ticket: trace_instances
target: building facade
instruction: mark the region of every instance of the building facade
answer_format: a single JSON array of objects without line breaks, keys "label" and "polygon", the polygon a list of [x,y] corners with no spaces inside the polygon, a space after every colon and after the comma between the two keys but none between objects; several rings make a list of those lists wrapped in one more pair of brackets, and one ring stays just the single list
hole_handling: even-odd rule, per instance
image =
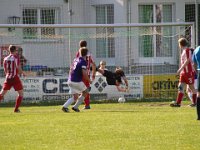
[{"label": "building facade", "polygon": [[[112,0],[27,0],[0,0],[0,24],[18,24],[17,28],[9,27],[0,27],[0,41],[1,51],[9,44],[14,44],[22,47],[25,56],[29,62],[28,66],[44,66],[48,68],[63,68],[68,67],[75,55],[79,47],[78,42],[82,39],[87,40],[89,49],[93,55],[97,64],[102,60],[106,60],[108,66],[120,66],[125,68],[126,72],[140,74],[145,73],[149,74],[154,73],[172,73],[177,69],[179,52],[177,44],[177,40],[180,36],[184,36],[191,42],[191,46],[196,46],[200,44],[198,31],[199,27],[198,19],[200,15],[199,11],[200,0]],[[179,22],[193,22],[193,30],[189,27],[185,26],[179,27],[175,26],[139,27],[111,27],[113,26],[98,28],[87,28],[83,25],[92,24],[122,24],[127,23],[132,24],[143,23],[141,24],[175,23]],[[62,27],[32,27],[27,26],[22,28],[18,25],[38,25],[50,24],[63,25]],[[66,26],[76,24],[83,24],[82,27],[70,28]],[[165,70],[167,65],[171,69]],[[1,59],[3,58],[3,52],[1,52]]]}]

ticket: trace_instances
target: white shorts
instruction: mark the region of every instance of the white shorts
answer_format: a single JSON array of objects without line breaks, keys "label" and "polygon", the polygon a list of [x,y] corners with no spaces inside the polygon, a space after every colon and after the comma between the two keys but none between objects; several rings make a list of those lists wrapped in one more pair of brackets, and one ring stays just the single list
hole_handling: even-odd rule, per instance
[{"label": "white shorts", "polygon": [[78,82],[68,81],[68,85],[70,89],[69,93],[72,94],[78,94],[76,93],[80,94],[87,89],[87,88],[83,82],[81,81],[82,82]]}]

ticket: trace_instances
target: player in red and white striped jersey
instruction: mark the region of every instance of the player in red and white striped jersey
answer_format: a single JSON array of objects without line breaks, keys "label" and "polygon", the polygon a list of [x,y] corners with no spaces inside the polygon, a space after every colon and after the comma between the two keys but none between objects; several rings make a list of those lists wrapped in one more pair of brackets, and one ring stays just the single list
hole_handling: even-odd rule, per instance
[{"label": "player in red and white striped jersey", "polygon": [[9,90],[13,87],[18,93],[18,95],[16,99],[16,103],[15,107],[14,112],[20,112],[19,107],[23,98],[23,86],[21,81],[19,77],[19,75],[23,74],[20,64],[20,61],[18,56],[17,55],[17,51],[16,46],[11,45],[10,44],[9,49],[10,54],[6,57],[5,57],[3,62],[4,70],[6,77],[5,81],[4,82],[3,87],[0,93],[0,101],[2,100],[4,96],[8,91]]},{"label": "player in red and white striped jersey", "polygon": [[[90,52],[89,51],[86,58],[87,64],[87,71],[89,78],[91,73],[90,71],[90,67],[92,67],[92,82],[95,78],[96,70],[96,65],[94,61]],[[85,101],[85,109],[90,109],[90,95],[89,92],[85,98],[84,103]],[[87,47],[87,42],[85,40],[82,40],[79,42],[79,46],[82,47]],[[90,86],[90,83],[86,80],[83,78],[83,81],[87,88],[91,87]],[[79,57],[80,56],[80,52],[79,51],[76,53],[76,57]]]},{"label": "player in red and white striped jersey", "polygon": [[180,38],[178,41],[180,49],[182,49],[181,58],[181,65],[177,72],[177,75],[180,75],[179,83],[178,88],[178,93],[177,97],[176,102],[173,102],[169,105],[172,107],[179,107],[181,106],[181,102],[183,98],[184,94],[184,88],[185,84],[187,84],[192,92],[193,93],[192,98],[194,103],[196,103],[196,91],[194,85],[194,70],[191,57],[192,59],[190,48],[188,46],[188,41],[184,38]]}]

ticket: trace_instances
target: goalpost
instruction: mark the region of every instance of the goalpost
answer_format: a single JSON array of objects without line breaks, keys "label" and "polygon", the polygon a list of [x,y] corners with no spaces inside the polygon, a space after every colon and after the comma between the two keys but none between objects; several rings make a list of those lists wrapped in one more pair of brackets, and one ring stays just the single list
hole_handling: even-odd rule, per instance
[{"label": "goalpost", "polygon": [[[44,49],[43,48],[47,49],[51,48],[53,49],[46,52],[50,52],[50,55],[57,50],[60,51],[61,48],[63,52],[62,54],[66,54],[64,51],[68,52],[66,57],[67,62],[58,64],[53,64],[53,62],[46,61],[46,65],[49,65],[53,67],[67,67],[64,65],[69,65],[74,57],[74,52],[78,51],[78,42],[82,39],[88,39],[89,48],[93,53],[94,57],[98,60],[105,59],[115,60],[116,58],[120,58],[116,61],[110,62],[108,66],[116,66],[129,67],[133,64],[144,63],[150,64],[147,61],[146,63],[145,58],[149,58],[146,60],[155,59],[154,64],[158,64],[158,60],[162,63],[159,58],[166,61],[163,63],[169,63],[171,62],[161,58],[170,58],[176,57],[176,52],[172,50],[177,50],[177,39],[181,37],[186,37],[192,47],[195,47],[194,23],[190,22],[184,23],[176,23],[134,23],[126,24],[128,23],[112,24],[44,24],[37,25],[31,24],[20,24],[16,25],[12,24],[0,24],[1,34],[1,45],[12,44],[22,45],[25,49],[25,53],[31,57],[32,50],[39,52],[35,54],[35,57],[38,53],[40,58],[45,58],[40,54],[49,55],[40,50]],[[38,63],[33,60],[33,65],[39,65]],[[54,44],[55,51],[50,44]],[[140,58],[145,61],[140,63]],[[106,50],[102,50],[98,47],[104,48]],[[33,59],[38,59],[37,56]],[[26,49],[28,46],[30,50]],[[37,49],[33,48],[37,46]],[[41,64],[45,64],[45,60],[44,62]],[[13,31],[8,31],[11,29]],[[60,61],[60,57],[56,57],[59,58]]]},{"label": "goalpost", "polygon": [[[79,48],[79,40],[85,40],[88,42],[88,49],[92,54],[97,65],[98,65],[101,60],[105,60],[107,63],[107,68],[112,71],[117,65],[124,69],[126,75],[130,77],[132,89],[130,89],[133,95],[129,94],[125,95],[129,98],[155,98],[153,97],[166,98],[166,94],[170,98],[174,98],[176,91],[176,84],[177,80],[174,76],[178,68],[179,62],[179,56],[178,39],[181,37],[185,37],[189,42],[191,47],[195,47],[194,22],[176,22],[174,23],[138,23],[100,24],[33,24],[0,24],[0,38],[1,60],[8,54],[7,51],[8,45],[13,44],[23,49],[23,54],[27,60],[27,64],[23,68],[31,79],[38,79],[34,82],[40,81],[41,77],[46,78],[42,82],[46,89],[42,88],[42,92],[48,93],[55,89],[59,96],[65,95],[68,90],[64,83],[63,79],[59,79],[51,82],[47,79],[58,78],[67,78],[69,67]],[[104,88],[106,88],[102,86],[93,92],[97,94],[105,93]],[[37,91],[34,85],[32,87],[27,85],[28,88],[35,88],[29,98],[41,91]],[[42,99],[47,99],[50,97],[42,97]],[[57,85],[53,88],[51,84]],[[3,73],[0,74],[3,78]],[[133,94],[136,90],[136,95]],[[159,76],[162,78],[158,80]],[[100,84],[98,80],[96,81]],[[65,86],[61,88],[60,86]]]}]

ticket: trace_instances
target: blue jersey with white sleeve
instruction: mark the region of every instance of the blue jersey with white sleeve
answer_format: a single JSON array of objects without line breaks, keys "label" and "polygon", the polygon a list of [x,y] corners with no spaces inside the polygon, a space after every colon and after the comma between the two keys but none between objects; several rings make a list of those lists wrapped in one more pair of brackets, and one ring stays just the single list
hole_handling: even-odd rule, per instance
[{"label": "blue jersey with white sleeve", "polygon": [[199,46],[194,50],[192,58],[193,62],[197,65],[197,70],[200,70],[200,46]]},{"label": "blue jersey with white sleeve", "polygon": [[69,76],[69,80],[73,82],[81,82],[83,77],[82,70],[82,69],[86,69],[87,63],[84,59],[83,57],[77,57],[79,58],[75,58],[71,66]]}]

